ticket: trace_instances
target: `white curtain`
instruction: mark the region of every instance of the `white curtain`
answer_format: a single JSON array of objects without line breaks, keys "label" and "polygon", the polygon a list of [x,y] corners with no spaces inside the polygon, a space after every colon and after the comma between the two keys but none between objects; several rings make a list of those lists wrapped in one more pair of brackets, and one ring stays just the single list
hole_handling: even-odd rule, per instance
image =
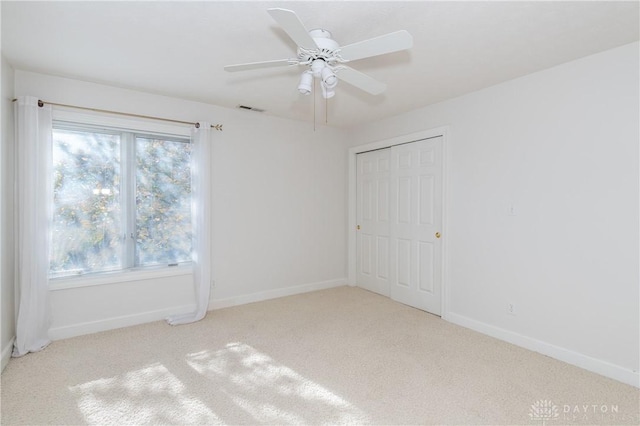
[{"label": "white curtain", "polygon": [[15,104],[16,177],[17,184],[16,189],[15,235],[16,245],[16,303],[17,307],[16,336],[12,356],[17,357],[44,349],[50,342],[48,332],[50,324],[50,309],[48,280],[53,198],[52,179],[52,122],[51,107],[47,105],[39,107],[37,97],[19,97]]},{"label": "white curtain", "polygon": [[209,123],[200,123],[199,129],[194,127],[191,136],[191,189],[192,241],[192,252],[193,276],[196,299],[196,311],[190,313],[172,316],[167,319],[168,323],[172,325],[186,324],[203,319],[207,312],[210,293],[210,285],[212,276],[211,267],[211,159],[212,145],[211,138],[212,130]]}]

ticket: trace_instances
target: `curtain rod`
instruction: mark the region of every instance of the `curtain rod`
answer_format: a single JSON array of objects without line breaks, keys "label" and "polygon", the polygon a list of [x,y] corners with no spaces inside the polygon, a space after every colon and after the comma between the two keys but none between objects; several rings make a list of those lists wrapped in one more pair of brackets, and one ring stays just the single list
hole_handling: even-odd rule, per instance
[{"label": "curtain rod", "polygon": [[[201,127],[199,122],[192,122],[170,119],[151,116],[128,113],[94,108],[84,107],[73,105],[50,102],[46,101],[38,100],[38,106],[41,107],[45,104],[48,104],[54,106],[58,106],[91,111],[105,113],[134,117],[138,118],[158,120],[168,122],[183,124],[193,125],[197,128]],[[216,130],[222,131],[222,124],[218,124],[214,125],[209,126]],[[18,100],[16,99],[12,99],[12,103]]]}]

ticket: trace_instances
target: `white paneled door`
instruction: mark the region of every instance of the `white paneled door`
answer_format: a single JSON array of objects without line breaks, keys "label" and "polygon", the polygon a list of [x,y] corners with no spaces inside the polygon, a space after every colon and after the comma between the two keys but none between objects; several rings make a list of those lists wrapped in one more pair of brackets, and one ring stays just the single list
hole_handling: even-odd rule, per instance
[{"label": "white paneled door", "polygon": [[405,304],[439,315],[441,311],[442,249],[442,137],[438,137],[391,147],[391,186],[390,200],[391,206],[390,225],[390,294],[391,298]]},{"label": "white paneled door", "polygon": [[370,291],[389,296],[389,251],[390,241],[389,237],[390,223],[390,148],[358,154],[357,159],[357,220],[358,224],[357,241],[357,279],[358,285]]},{"label": "white paneled door", "polygon": [[358,155],[357,182],[357,218],[359,226],[357,244],[357,281],[359,286],[386,295],[399,302],[439,315],[441,311],[442,259],[442,204],[443,200],[442,159],[442,137],[435,137]]}]

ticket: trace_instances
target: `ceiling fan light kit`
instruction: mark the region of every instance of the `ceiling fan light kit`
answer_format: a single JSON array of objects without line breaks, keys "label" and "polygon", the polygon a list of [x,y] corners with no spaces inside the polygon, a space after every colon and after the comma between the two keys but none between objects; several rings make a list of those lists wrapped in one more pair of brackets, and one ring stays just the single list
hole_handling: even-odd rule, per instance
[{"label": "ceiling fan light kit", "polygon": [[313,79],[313,75],[310,71],[306,71],[302,73],[302,74],[298,88],[298,90],[301,94],[305,95],[309,95],[312,91]]},{"label": "ceiling fan light kit", "polygon": [[323,29],[315,29],[308,31],[295,13],[290,10],[278,8],[272,8],[267,11],[297,45],[297,59],[284,59],[225,66],[225,71],[232,72],[274,67],[298,65],[307,66],[306,70],[302,73],[298,87],[298,91],[305,96],[313,92],[313,78],[319,79],[323,97],[329,99],[335,95],[335,89],[339,79],[374,96],[380,94],[386,89],[386,85],[344,64],[352,61],[408,49],[412,47],[413,41],[412,37],[408,32],[403,30],[344,46],[340,46],[333,38],[330,31]]}]

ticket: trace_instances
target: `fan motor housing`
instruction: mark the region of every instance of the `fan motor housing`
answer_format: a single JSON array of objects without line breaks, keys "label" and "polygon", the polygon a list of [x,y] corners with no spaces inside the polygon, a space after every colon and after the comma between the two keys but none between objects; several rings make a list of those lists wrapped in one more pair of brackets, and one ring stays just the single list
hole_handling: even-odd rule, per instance
[{"label": "fan motor housing", "polygon": [[338,43],[332,39],[332,35],[328,30],[322,29],[314,29],[309,31],[309,35],[313,38],[318,48],[309,50],[300,48],[297,49],[298,57],[301,62],[312,62],[317,59],[323,60],[332,66],[336,61],[337,63],[336,51],[339,47]]}]

